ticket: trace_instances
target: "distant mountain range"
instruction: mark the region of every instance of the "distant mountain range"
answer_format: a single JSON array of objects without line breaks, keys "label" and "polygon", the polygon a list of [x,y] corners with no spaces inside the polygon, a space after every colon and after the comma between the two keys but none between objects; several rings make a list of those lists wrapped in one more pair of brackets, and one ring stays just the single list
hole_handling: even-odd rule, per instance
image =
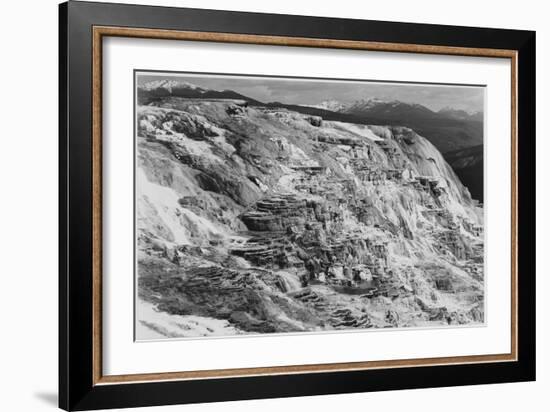
[{"label": "distant mountain range", "polygon": [[405,103],[397,100],[387,101],[376,98],[358,100],[348,104],[335,100],[330,100],[324,101],[318,104],[304,106],[343,113],[361,115],[365,114],[393,119],[397,117],[401,119],[410,119],[414,120],[418,117],[433,119],[439,119],[444,118],[449,119],[471,121],[483,121],[483,112],[467,112],[467,111],[450,107],[445,107],[436,112],[429,109],[423,105],[417,104]]},{"label": "distant mountain range", "polygon": [[156,99],[169,96],[173,97],[192,98],[215,99],[231,99],[244,100],[252,104],[264,105],[262,103],[247,96],[242,95],[232,90],[224,90],[220,91],[209,89],[205,89],[184,81],[166,80],[155,80],[139,86],[138,100],[139,104],[147,104]]},{"label": "distant mountain range", "polygon": [[[447,107],[438,111],[434,111],[422,105],[396,101],[387,101],[375,98],[358,100],[351,103],[347,103],[331,100],[311,105],[290,104],[281,102],[262,102],[231,90],[220,91],[202,88],[187,82],[178,80],[156,80],[139,86],[138,100],[139,104],[147,104],[164,97],[200,98],[205,99],[233,99],[246,101],[249,105],[284,108],[301,113],[320,116],[325,120],[329,120],[360,124],[392,126],[405,126],[413,129],[419,134],[427,138],[443,155],[446,160],[457,172],[476,199],[482,200],[483,190],[476,186],[475,179],[479,180],[479,171],[483,172],[483,114],[479,112],[473,113],[458,109]],[[477,148],[472,150],[477,154],[481,153],[481,167],[478,161],[466,167],[457,167],[463,163],[459,156],[466,156],[465,161],[469,161],[471,153],[462,149]]]},{"label": "distant mountain range", "polygon": [[475,146],[483,143],[483,112],[469,113],[463,110],[446,107],[438,111],[434,111],[422,105],[407,103],[395,100],[389,101],[374,98],[370,99],[360,100],[347,104],[332,100],[308,107],[324,110],[329,110],[363,119],[369,124],[400,125],[412,128],[420,134],[426,137],[443,153],[469,147]]}]

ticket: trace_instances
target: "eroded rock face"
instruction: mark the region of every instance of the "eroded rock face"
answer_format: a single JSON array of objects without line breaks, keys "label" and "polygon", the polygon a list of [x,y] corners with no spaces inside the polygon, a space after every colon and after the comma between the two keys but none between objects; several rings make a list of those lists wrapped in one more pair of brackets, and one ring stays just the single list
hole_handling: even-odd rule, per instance
[{"label": "eroded rock face", "polygon": [[[409,128],[344,124],[275,108],[251,107],[228,100],[207,100],[165,97],[138,108],[137,165],[138,269],[139,298],[155,306],[157,311],[176,316],[195,316],[223,320],[224,332],[268,333],[358,328],[403,327],[477,323],[484,322],[483,283],[483,214],[434,146]],[[205,330],[186,327],[185,336],[196,336]]]}]

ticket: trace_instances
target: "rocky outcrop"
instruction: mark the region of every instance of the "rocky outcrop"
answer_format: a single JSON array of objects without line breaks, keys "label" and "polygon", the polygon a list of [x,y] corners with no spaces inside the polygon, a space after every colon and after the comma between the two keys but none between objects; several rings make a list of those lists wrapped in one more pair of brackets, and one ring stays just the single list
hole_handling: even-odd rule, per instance
[{"label": "rocky outcrop", "polygon": [[360,125],[331,121],[283,109],[250,106],[235,100],[192,99],[169,96],[139,107],[137,144],[138,280],[140,298],[173,317],[194,315],[221,320],[240,333],[266,333],[355,328],[404,327],[483,322],[483,214],[447,163],[433,145],[409,128]]}]

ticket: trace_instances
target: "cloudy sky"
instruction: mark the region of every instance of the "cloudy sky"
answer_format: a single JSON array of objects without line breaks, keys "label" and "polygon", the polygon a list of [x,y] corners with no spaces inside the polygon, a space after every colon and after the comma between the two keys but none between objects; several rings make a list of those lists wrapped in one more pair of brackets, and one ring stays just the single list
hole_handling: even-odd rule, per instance
[{"label": "cloudy sky", "polygon": [[483,111],[484,99],[484,87],[474,86],[459,86],[395,83],[385,83],[365,81],[324,81],[303,79],[233,76],[185,75],[167,75],[147,73],[138,75],[138,86],[153,80],[166,79],[183,80],[201,87],[216,90],[224,90],[229,89],[263,102],[281,102],[291,104],[316,104],[328,100],[335,100],[348,103],[361,99],[377,98],[390,101],[397,100],[408,103],[418,103],[436,111],[446,106],[471,112]]}]

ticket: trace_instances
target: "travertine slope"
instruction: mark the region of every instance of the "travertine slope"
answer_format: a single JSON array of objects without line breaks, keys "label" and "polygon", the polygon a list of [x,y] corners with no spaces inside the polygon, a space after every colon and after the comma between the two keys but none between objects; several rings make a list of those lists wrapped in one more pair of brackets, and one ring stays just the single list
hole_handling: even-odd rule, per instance
[{"label": "travertine slope", "polygon": [[138,286],[137,338],[163,338],[248,333],[264,333],[366,328],[432,326],[484,322],[483,285],[483,213],[434,146],[410,129],[402,127],[367,126],[333,121],[273,107],[249,107],[243,100],[187,98],[164,96],[137,108],[137,167],[136,174]]}]

